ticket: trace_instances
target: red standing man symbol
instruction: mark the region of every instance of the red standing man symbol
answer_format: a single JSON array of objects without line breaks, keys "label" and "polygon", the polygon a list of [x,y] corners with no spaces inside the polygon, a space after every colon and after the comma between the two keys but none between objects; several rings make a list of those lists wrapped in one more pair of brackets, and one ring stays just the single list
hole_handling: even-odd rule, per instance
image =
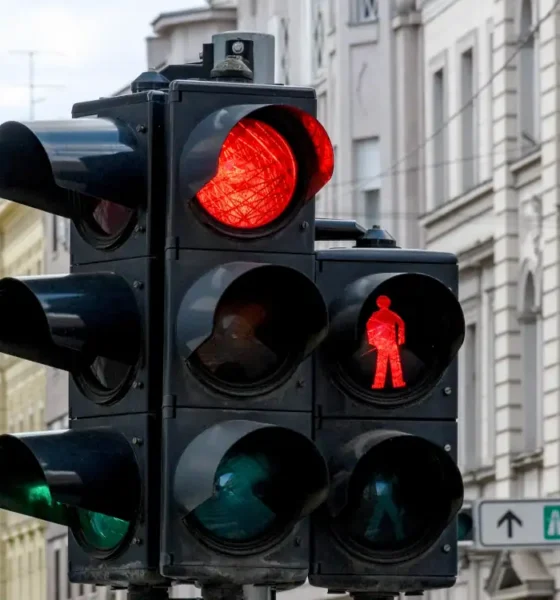
[{"label": "red standing man symbol", "polygon": [[384,389],[386,381],[388,367],[390,367],[392,379],[392,388],[399,388],[405,387],[399,350],[399,346],[405,344],[405,325],[403,320],[400,316],[390,309],[391,301],[387,296],[382,295],[377,298],[376,303],[379,309],[372,313],[366,324],[367,337],[369,345],[378,352],[373,380],[372,389]]}]

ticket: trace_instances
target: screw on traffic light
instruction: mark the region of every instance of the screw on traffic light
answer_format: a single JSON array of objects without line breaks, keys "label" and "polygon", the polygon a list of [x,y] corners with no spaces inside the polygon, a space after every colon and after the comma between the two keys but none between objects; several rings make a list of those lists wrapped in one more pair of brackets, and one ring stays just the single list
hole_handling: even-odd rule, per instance
[{"label": "screw on traffic light", "polygon": [[330,327],[328,337],[316,353],[314,438],[329,465],[331,485],[328,500],[313,514],[313,543],[310,564],[310,582],[316,586],[353,592],[374,592],[389,595],[453,586],[457,568],[457,538],[455,517],[463,501],[463,483],[456,464],[457,426],[457,385],[456,356],[464,337],[464,317],[456,296],[458,281],[457,260],[452,254],[398,249],[394,240],[379,227],[366,231],[352,225],[336,227],[328,221],[317,223],[318,238],[355,237],[357,247],[317,251],[317,284],[329,306]]},{"label": "screw on traffic light", "polygon": [[160,205],[165,193],[163,122],[165,94],[151,90],[131,96],[76,104],[70,121],[19,123],[10,121],[0,126],[0,197],[72,219],[70,275],[4,278],[0,280],[0,306],[7,317],[0,326],[0,351],[70,372],[69,401],[70,430],[0,435],[0,455],[3,464],[0,491],[0,507],[68,526],[72,534],[69,541],[69,577],[74,582],[121,586],[162,582],[159,572],[159,451],[162,368],[161,354],[153,350],[162,346],[164,217]]},{"label": "screw on traffic light", "polygon": [[329,181],[333,170],[333,149],[325,131],[316,119],[316,95],[312,89],[212,81],[173,81],[170,86],[169,182],[166,241],[166,324],[163,427],[164,478],[163,495],[162,574],[176,580],[200,582],[208,594],[209,586],[272,585],[283,587],[304,583],[308,573],[309,541],[308,515],[328,496],[327,465],[312,440],[312,352],[327,335],[327,307],[314,282],[314,195]]}]

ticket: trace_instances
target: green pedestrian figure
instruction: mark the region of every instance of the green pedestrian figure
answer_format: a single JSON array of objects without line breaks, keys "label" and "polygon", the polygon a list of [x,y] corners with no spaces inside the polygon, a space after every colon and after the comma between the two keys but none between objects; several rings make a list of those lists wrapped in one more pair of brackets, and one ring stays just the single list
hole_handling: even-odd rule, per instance
[{"label": "green pedestrian figure", "polygon": [[384,516],[386,515],[391,520],[394,530],[395,538],[400,541],[405,537],[402,519],[402,511],[397,508],[393,499],[393,487],[396,482],[396,477],[393,476],[390,480],[385,479],[380,476],[376,476],[374,480],[370,485],[368,490],[374,498],[375,506],[373,514],[369,521],[365,536],[373,540],[378,533]]}]

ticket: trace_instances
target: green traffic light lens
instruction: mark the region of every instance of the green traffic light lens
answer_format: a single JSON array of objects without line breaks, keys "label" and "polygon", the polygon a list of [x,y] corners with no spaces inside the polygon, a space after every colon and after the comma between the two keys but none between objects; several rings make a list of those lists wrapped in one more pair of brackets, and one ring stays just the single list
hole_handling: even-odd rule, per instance
[{"label": "green traffic light lens", "polygon": [[99,551],[105,552],[110,551],[116,548],[122,543],[128,532],[130,526],[129,522],[124,520],[98,513],[82,509],[77,509],[80,530],[79,535],[87,545]]},{"label": "green traffic light lens", "polygon": [[375,446],[359,463],[350,482],[348,504],[341,517],[341,530],[349,535],[352,541],[368,553],[397,558],[408,554],[420,553],[440,536],[461,497],[461,491],[456,490],[448,459],[440,448],[414,436],[403,436],[389,439]]},{"label": "green traffic light lens", "polygon": [[472,516],[465,512],[461,512],[458,516],[457,522],[458,524],[458,541],[468,541],[472,540],[473,524]]},{"label": "green traffic light lens", "polygon": [[271,506],[273,495],[279,492],[275,483],[277,473],[269,456],[262,452],[253,454],[240,452],[224,458],[217,469],[213,496],[200,505],[192,514],[202,527],[218,539],[233,542],[246,542],[263,535],[273,527],[278,516]]}]

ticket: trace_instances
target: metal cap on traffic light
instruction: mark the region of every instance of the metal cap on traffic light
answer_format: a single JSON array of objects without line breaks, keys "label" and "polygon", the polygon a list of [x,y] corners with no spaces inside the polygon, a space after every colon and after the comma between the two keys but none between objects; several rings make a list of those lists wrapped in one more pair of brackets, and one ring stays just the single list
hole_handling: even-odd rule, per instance
[{"label": "metal cap on traffic light", "polygon": [[0,436],[0,455],[7,457],[0,469],[0,508],[68,526],[80,542],[95,556],[106,556],[114,553],[127,538],[137,517],[140,500],[140,477],[134,453],[125,437],[114,431],[96,429],[85,432],[63,430],[35,433],[7,434]]},{"label": "metal cap on traffic light", "polygon": [[179,459],[175,473],[173,486],[175,500],[183,516],[183,523],[207,545],[222,553],[240,555],[258,553],[275,544],[291,529],[296,522],[310,513],[325,500],[328,492],[328,474],[325,462],[311,440],[297,432],[285,427],[245,420],[232,420],[216,424],[200,433],[186,448]]},{"label": "metal cap on traffic light", "polygon": [[203,275],[192,285],[183,298],[177,315],[176,326],[177,346],[185,364],[197,378],[222,393],[246,396],[262,394],[280,385],[290,377],[303,359],[320,343],[326,334],[328,321],[326,304],[314,283],[301,272],[287,266],[239,261],[222,264]]},{"label": "metal cap on traffic light", "polygon": [[377,273],[359,279],[348,285],[343,292],[330,306],[330,330],[326,351],[339,384],[357,398],[382,408],[395,408],[419,401],[428,394],[445,372],[463,342],[465,326],[461,306],[452,291],[436,278],[420,273]]},{"label": "metal cap on traffic light", "polygon": [[198,218],[227,235],[246,238],[267,235],[284,226],[331,178],[334,167],[334,153],[329,137],[319,121],[307,113],[295,107],[282,105],[248,104],[227,106],[209,115],[194,128],[183,149],[180,160],[179,193],[185,203],[190,203]]},{"label": "metal cap on traffic light", "polygon": [[344,446],[331,462],[330,472],[332,484],[328,504],[333,532],[341,544],[352,554],[377,563],[399,563],[418,558],[431,549],[445,529],[453,520],[463,501],[463,484],[459,469],[445,450],[424,438],[398,431],[384,430],[373,430],[356,437]]},{"label": "metal cap on traffic light", "polygon": [[145,194],[146,182],[145,157],[137,141],[137,134],[126,122],[100,118],[84,118],[68,121],[39,121],[30,123],[6,122],[0,126],[0,196],[49,213],[71,218],[84,238],[98,249],[110,249],[133,223],[135,211]]},{"label": "metal cap on traffic light", "polygon": [[134,293],[126,281],[116,274],[97,272],[93,274],[79,274],[9,278],[0,279],[0,309],[6,317],[0,325],[0,351],[8,354],[70,372],[84,393],[98,403],[113,401],[129,386],[140,358],[141,340],[141,321]]}]

